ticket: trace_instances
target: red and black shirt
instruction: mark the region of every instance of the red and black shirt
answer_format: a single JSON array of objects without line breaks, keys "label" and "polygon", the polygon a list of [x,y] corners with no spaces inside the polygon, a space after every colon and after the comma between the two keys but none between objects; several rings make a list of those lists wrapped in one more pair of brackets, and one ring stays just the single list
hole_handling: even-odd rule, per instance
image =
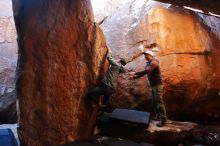
[{"label": "red and black shirt", "polygon": [[151,86],[156,86],[162,84],[162,80],[161,75],[159,64],[159,60],[158,60],[154,58],[152,61],[148,62],[146,62],[146,66],[144,71],[139,72],[135,73],[136,77],[134,78],[138,78],[145,75],[146,74],[148,75],[148,79],[150,83]]}]

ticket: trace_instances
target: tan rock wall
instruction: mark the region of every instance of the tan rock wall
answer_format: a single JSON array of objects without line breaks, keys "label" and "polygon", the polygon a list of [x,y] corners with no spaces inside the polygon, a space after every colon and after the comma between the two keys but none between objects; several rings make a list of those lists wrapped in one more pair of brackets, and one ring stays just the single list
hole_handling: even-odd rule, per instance
[{"label": "tan rock wall", "polygon": [[[160,58],[161,66],[165,89],[165,98],[167,101],[168,111],[171,115],[178,114],[177,109],[181,108],[182,113],[192,113],[199,114],[200,118],[207,116],[208,117],[219,117],[219,109],[215,103],[219,96],[218,92],[220,88],[215,82],[219,80],[218,76],[213,76],[214,74],[218,74],[217,64],[219,64],[213,60],[219,60],[213,56],[220,55],[219,52],[220,47],[219,44],[214,44],[217,38],[213,35],[209,34],[209,30],[205,29],[202,24],[195,16],[188,12],[162,9],[151,10],[149,14],[149,30],[152,35],[155,36],[155,41],[159,44],[161,51],[158,56]],[[207,104],[210,104],[210,110],[206,109]],[[180,100],[179,105],[174,102]],[[202,114],[205,110],[208,114]],[[191,107],[190,109],[186,107]],[[213,108],[216,108],[214,111]]]}]

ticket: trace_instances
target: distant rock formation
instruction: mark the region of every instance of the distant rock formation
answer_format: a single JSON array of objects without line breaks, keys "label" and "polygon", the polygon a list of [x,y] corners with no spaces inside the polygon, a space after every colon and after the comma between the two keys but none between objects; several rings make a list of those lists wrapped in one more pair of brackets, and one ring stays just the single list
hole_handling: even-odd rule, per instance
[{"label": "distant rock formation", "polygon": [[[11,1],[9,0],[1,0],[0,3],[0,56],[0,123],[15,123],[17,118],[16,113],[16,96],[14,91],[15,89],[15,74],[17,58],[17,49],[18,51],[16,37],[17,36],[12,12],[12,8]],[[14,98],[9,98],[12,96]]]}]

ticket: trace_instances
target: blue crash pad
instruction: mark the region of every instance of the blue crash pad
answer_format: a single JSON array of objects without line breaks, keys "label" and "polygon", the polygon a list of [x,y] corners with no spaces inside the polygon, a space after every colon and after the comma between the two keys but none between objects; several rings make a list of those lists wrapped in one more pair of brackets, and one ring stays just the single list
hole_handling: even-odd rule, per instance
[{"label": "blue crash pad", "polygon": [[10,130],[12,129],[0,129],[0,146],[18,146],[17,142],[12,131]]}]

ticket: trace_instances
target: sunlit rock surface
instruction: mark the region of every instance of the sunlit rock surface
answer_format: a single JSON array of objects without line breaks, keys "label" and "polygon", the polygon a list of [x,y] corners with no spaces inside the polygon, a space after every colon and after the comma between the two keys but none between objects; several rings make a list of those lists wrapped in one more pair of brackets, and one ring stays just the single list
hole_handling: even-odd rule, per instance
[{"label": "sunlit rock surface", "polygon": [[[172,119],[186,119],[201,120],[219,119],[220,115],[218,103],[220,102],[219,94],[220,88],[220,75],[219,62],[220,48],[219,39],[220,19],[213,16],[208,16],[181,8],[173,7],[172,5],[149,1],[135,0],[124,5],[117,10],[102,23],[102,28],[106,36],[108,45],[113,51],[116,58],[124,57],[129,63],[126,69],[139,71],[144,69],[145,63],[144,57],[140,55],[141,50],[138,49],[139,44],[148,45],[155,42],[159,45],[154,55],[159,59],[163,78],[163,83],[165,88],[164,97],[168,113],[168,117]],[[112,97],[112,107],[129,107],[146,110],[151,110],[150,92],[148,84],[145,77],[131,82],[125,74],[119,80],[119,88]]]},{"label": "sunlit rock surface", "polygon": [[[180,109],[180,116],[186,114],[186,116],[191,116],[195,118],[219,118],[220,114],[217,102],[219,102],[219,91],[220,87],[219,80],[219,62],[220,48],[219,39],[218,35],[210,33],[210,30],[215,31],[215,26],[209,27],[202,22],[201,19],[197,19],[197,14],[191,14],[190,12],[180,11],[175,12],[162,9],[152,11],[150,15],[154,18],[162,13],[164,14],[161,21],[160,19],[159,22],[165,24],[156,28],[156,34],[155,40],[160,45],[161,51],[159,55],[165,87],[165,97],[168,103],[167,107],[173,115],[178,114],[177,109]],[[150,24],[156,24],[155,19],[151,19]],[[219,18],[213,21],[220,23]],[[160,36],[165,34],[164,39]],[[216,26],[219,28],[220,25]],[[206,114],[203,112],[206,111]]]},{"label": "sunlit rock surface", "polygon": [[104,37],[102,31],[97,25],[93,23],[94,21],[91,5],[89,0],[60,1],[48,0],[14,0],[13,5],[16,25],[19,36],[19,54],[17,78],[16,86],[20,109],[19,124],[19,129],[18,133],[22,145],[35,146],[57,145],[84,138],[90,136],[93,132],[96,121],[96,108],[90,106],[86,101],[86,95],[89,89],[94,87],[101,78],[104,73],[104,69],[103,65],[106,60],[105,56],[107,51]]},{"label": "sunlit rock surface", "polygon": [[0,123],[12,123],[16,122],[17,117],[16,114],[16,98],[14,90],[15,90],[15,75],[17,56],[17,48],[16,33],[15,26],[13,18],[12,9],[12,5],[10,0],[1,0],[0,3]]}]

